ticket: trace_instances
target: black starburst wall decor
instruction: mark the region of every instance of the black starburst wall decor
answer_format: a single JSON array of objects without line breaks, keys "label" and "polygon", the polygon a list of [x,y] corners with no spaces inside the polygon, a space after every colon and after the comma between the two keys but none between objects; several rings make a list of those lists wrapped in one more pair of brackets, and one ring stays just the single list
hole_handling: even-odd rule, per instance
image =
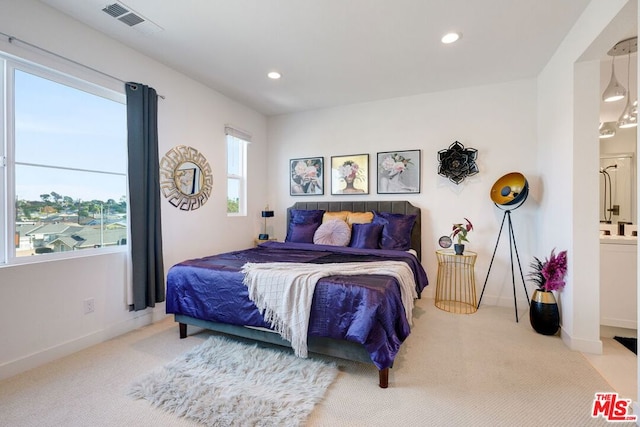
[{"label": "black starburst wall decor", "polygon": [[452,182],[459,185],[467,176],[471,176],[477,174],[479,170],[476,164],[477,156],[477,150],[473,148],[465,148],[460,142],[456,141],[447,149],[439,150],[438,155],[439,165],[438,174],[447,178]]}]

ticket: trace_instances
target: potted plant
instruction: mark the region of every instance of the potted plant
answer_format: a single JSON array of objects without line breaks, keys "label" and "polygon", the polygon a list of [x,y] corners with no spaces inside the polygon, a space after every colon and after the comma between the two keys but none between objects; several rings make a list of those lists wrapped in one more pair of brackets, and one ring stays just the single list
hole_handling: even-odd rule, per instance
[{"label": "potted plant", "polygon": [[454,223],[450,237],[457,238],[457,244],[454,244],[455,255],[462,255],[464,251],[464,242],[470,242],[467,238],[467,233],[474,229],[472,223],[465,217],[466,224],[458,223]]},{"label": "potted plant", "polygon": [[551,251],[550,256],[543,261],[536,257],[531,264],[532,271],[528,275],[532,282],[536,284],[537,288],[532,295],[530,309],[530,321],[532,326],[536,332],[546,335],[553,335],[558,331],[560,322],[558,306],[554,295],[552,291],[561,291],[565,285],[565,278],[567,270],[567,251],[562,251],[556,254],[555,249]]}]

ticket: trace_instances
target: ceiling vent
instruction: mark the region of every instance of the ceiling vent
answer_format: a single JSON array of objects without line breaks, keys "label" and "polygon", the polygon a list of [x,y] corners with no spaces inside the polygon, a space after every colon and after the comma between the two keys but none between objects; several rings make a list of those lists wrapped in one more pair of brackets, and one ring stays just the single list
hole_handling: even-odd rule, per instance
[{"label": "ceiling vent", "polygon": [[129,13],[129,10],[128,10],[121,5],[116,3],[107,6],[103,9],[102,10],[111,16],[116,18],[126,13]]},{"label": "ceiling vent", "polygon": [[127,6],[121,3],[114,3],[104,7],[102,11],[114,18],[139,31],[145,34],[150,34],[162,31],[161,27],[145,18],[141,15],[133,11]]}]

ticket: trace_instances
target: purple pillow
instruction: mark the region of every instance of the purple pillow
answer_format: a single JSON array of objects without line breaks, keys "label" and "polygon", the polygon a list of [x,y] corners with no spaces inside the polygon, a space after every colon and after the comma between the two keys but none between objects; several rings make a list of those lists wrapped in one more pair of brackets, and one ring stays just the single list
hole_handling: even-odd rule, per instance
[{"label": "purple pillow", "polygon": [[318,225],[312,223],[310,224],[290,224],[289,230],[286,239],[287,242],[298,243],[314,243],[314,237],[315,233],[318,228]]},{"label": "purple pillow", "polygon": [[411,249],[411,232],[417,216],[416,214],[411,215],[399,214],[384,212],[379,212],[373,211],[374,215],[372,223],[384,225],[380,241],[380,249],[401,250],[405,251]]},{"label": "purple pillow", "polygon": [[313,237],[316,230],[321,224],[325,210],[304,210],[290,209],[290,222],[288,226],[287,234],[285,242],[306,243],[313,243]]},{"label": "purple pillow", "polygon": [[379,249],[380,237],[384,226],[380,224],[368,223],[361,224],[356,222],[352,226],[351,239],[349,246],[351,247],[365,249]]}]

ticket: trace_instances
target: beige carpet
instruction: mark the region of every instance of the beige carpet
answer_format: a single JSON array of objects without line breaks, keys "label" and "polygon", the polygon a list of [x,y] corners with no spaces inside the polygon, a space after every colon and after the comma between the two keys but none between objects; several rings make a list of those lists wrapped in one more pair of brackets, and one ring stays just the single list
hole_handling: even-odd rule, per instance
[{"label": "beige carpet", "polygon": [[[577,426],[610,425],[601,419],[591,419],[590,414],[595,392],[614,391],[580,353],[568,350],[559,338],[540,335],[532,330],[524,314],[519,324],[514,321],[513,308],[482,306],[476,314],[456,316],[433,307],[433,300],[424,299],[417,302],[413,333],[406,342],[390,374],[390,387],[384,390],[377,387],[377,371],[371,366],[338,360],[340,373],[308,419],[308,426]],[[169,319],[1,382],[0,383],[0,426],[191,426],[195,423],[172,415],[126,396],[127,387],[135,377],[162,366],[184,352],[203,342],[210,335],[206,331],[180,341],[176,325]]]}]

